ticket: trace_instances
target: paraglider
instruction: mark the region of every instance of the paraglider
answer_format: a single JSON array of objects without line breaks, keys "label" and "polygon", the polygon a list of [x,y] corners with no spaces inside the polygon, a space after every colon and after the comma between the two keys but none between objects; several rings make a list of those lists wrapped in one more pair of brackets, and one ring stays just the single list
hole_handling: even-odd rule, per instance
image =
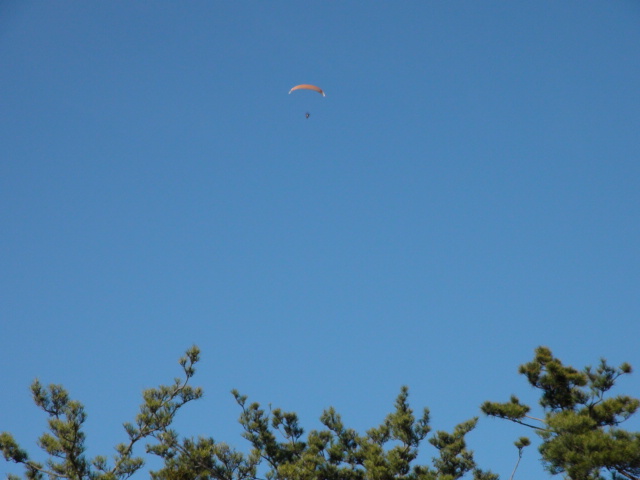
[{"label": "paraglider", "polygon": [[321,88],[314,85],[306,84],[299,84],[301,85],[294,86],[289,92],[289,94],[296,90],[303,89],[315,91],[321,94],[323,97],[326,96],[324,92]]},{"label": "paraglider", "polygon": [[[326,96],[323,90],[319,87],[314,85],[308,84],[301,84],[293,87],[289,92],[290,95],[293,91],[300,90],[309,90],[314,91],[321,94],[324,98]],[[307,112],[305,114],[305,118],[309,120],[310,114],[311,113]]]}]

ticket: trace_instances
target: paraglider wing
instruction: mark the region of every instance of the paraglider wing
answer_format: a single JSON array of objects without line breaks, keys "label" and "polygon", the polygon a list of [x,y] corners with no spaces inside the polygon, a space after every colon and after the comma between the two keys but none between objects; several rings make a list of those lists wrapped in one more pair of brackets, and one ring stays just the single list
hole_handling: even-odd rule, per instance
[{"label": "paraglider wing", "polygon": [[321,96],[326,96],[322,89],[316,86],[308,84],[299,84],[301,85],[294,86],[289,92],[289,94],[296,90],[302,89],[313,90],[323,95]]}]

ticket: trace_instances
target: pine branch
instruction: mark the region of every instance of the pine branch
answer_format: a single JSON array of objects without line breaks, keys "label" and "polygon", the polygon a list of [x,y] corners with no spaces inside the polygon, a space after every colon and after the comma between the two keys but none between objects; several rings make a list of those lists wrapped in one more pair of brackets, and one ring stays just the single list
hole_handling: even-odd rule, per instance
[{"label": "pine branch", "polygon": [[520,448],[519,451],[518,459],[511,475],[509,480],[513,480],[514,477],[517,469],[521,460],[522,456],[522,451]]},{"label": "pine branch", "polygon": [[635,476],[623,470],[618,470],[619,473],[624,476],[630,480],[640,480],[640,477]]}]

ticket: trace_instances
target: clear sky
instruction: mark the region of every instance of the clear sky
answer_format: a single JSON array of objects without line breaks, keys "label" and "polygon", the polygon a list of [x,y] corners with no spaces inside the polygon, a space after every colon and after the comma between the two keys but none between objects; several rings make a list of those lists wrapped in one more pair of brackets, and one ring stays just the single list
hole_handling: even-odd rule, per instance
[{"label": "clear sky", "polygon": [[[251,1],[130,2],[10,1],[0,2],[0,348],[3,360],[0,424],[35,454],[35,437],[45,429],[45,418],[30,401],[31,380],[64,384],[86,407],[89,454],[106,454],[125,437],[121,424],[134,418],[142,389],[170,381],[181,372],[176,360],[195,342],[203,351],[195,383],[205,389],[205,398],[186,408],[177,425],[187,435],[206,434],[245,449],[230,389],[237,388],[254,400],[299,412],[305,426],[316,429],[321,410],[333,404],[349,426],[364,430],[383,421],[402,385],[409,385],[414,408],[430,407],[435,429],[447,429],[477,414],[483,400],[507,400],[511,392],[530,402],[538,398],[516,371],[541,344],[575,367],[598,363],[599,357],[640,367],[640,4],[636,1],[543,1],[267,2]],[[483,417],[468,441],[480,464],[508,479],[517,457],[512,441],[529,431]],[[545,478],[536,452],[527,450],[516,479]],[[617,392],[640,396],[640,376],[625,377]],[[326,99],[313,92],[286,93],[299,82],[322,86]],[[436,454],[426,443],[423,461]],[[1,473],[17,471],[3,463]]]}]

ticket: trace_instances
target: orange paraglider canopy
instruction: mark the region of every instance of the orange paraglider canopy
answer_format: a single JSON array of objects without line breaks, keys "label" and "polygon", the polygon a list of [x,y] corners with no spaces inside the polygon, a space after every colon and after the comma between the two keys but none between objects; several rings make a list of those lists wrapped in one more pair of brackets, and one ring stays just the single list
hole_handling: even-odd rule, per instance
[{"label": "orange paraglider canopy", "polygon": [[322,89],[316,86],[308,84],[299,84],[301,85],[294,86],[289,92],[289,94],[296,90],[303,89],[312,90],[317,92],[323,95],[324,96],[326,96]]}]

